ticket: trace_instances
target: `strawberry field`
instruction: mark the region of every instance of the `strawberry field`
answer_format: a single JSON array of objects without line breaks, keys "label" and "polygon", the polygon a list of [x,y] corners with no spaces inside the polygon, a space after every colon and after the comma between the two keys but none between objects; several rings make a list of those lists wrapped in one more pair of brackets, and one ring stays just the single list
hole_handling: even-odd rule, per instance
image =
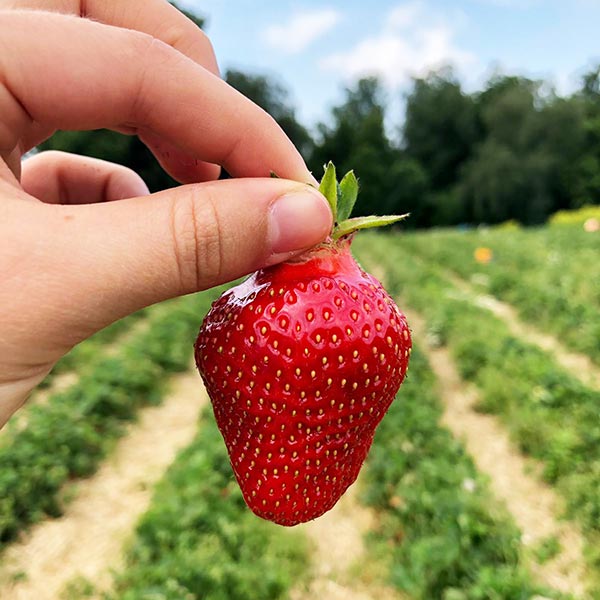
[{"label": "strawberry field", "polygon": [[[203,315],[222,290],[213,290],[160,305],[118,323],[77,348],[47,380],[44,391],[0,437],[0,597],[197,600],[311,599],[316,579],[325,577],[330,598],[372,597],[423,600],[518,600],[550,598],[600,599],[600,389],[594,384],[600,365],[600,234],[585,232],[579,223],[559,223],[537,229],[500,228],[468,231],[361,233],[352,245],[362,265],[380,279],[413,323],[414,348],[406,380],[381,425],[357,484],[356,507],[347,509],[346,518],[366,509],[371,517],[359,559],[323,572],[316,557],[315,537],[303,525],[287,529],[259,519],[245,505],[208,404],[203,407],[194,438],[148,486],[145,504],[136,509],[133,528],[120,532],[121,556],[106,555],[94,575],[84,569],[86,557],[79,555],[73,572],[50,584],[27,548],[46,527],[56,524],[55,535],[85,537],[85,523],[74,534],[67,527],[78,498],[102,467],[118,459],[123,444],[150,408],[171,401],[175,377],[189,377],[202,396],[201,377],[191,369],[192,345]],[[508,433],[511,456],[498,455],[498,465],[509,459],[525,461],[527,467],[504,474],[483,464],[470,448],[481,431],[456,432],[448,415],[448,397],[473,396],[472,412],[492,421],[497,430]],[[589,358],[589,376],[567,369],[558,353],[539,347],[527,334],[526,325],[554,338],[558,348]],[[513,514],[508,498],[522,479],[556,499],[552,514],[535,518],[539,497],[530,494],[516,500],[531,513]],[[481,302],[490,295],[514,308],[519,321],[509,323]],[[452,385],[438,366],[442,356],[457,375]],[[64,390],[56,386],[58,375],[71,372],[77,376]],[[334,535],[318,542],[335,553],[339,539]],[[581,548],[572,545],[564,527],[580,536]],[[169,426],[155,423],[157,435],[169,437]],[[336,519],[338,508],[319,519]],[[495,438],[478,442],[494,448]],[[46,549],[52,565],[53,544]]]}]

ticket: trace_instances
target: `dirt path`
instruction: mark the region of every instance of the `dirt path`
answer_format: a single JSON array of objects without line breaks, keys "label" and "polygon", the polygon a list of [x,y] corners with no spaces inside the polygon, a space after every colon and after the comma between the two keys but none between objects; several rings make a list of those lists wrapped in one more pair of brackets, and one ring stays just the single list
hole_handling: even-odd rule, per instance
[{"label": "dirt path", "polygon": [[333,509],[321,517],[297,528],[304,532],[314,544],[313,565],[314,578],[309,584],[308,589],[292,591],[289,600],[313,600],[317,599],[338,600],[399,600],[403,597],[393,590],[369,580],[372,574],[368,567],[361,570],[361,563],[366,556],[362,537],[373,527],[374,517],[373,512],[359,504],[356,499],[358,481],[346,493]]},{"label": "dirt path", "polygon": [[30,531],[22,541],[8,548],[2,558],[2,567],[0,571],[0,599],[5,600],[57,600],[65,584],[77,576],[84,576],[100,588],[110,585],[110,569],[119,567],[123,543],[134,527],[139,517],[148,507],[153,487],[173,460],[178,450],[189,444],[195,434],[200,410],[208,400],[195,369],[173,378],[171,391],[161,406],[143,409],[138,422],[132,425],[127,436],[122,439],[109,458],[92,478],[78,483],[74,500],[60,519],[44,521]]},{"label": "dirt path", "polygon": [[[461,440],[480,471],[489,476],[491,488],[495,496],[505,503],[523,534],[522,540],[525,547],[531,547],[553,535],[559,540],[561,550],[555,558],[543,564],[538,564],[531,559],[531,570],[539,581],[557,590],[581,596],[585,591],[585,568],[583,560],[583,539],[577,528],[571,523],[557,520],[557,515],[563,514],[563,504],[553,489],[528,473],[540,471],[539,466],[532,461],[523,457],[513,446],[506,431],[495,417],[478,413],[474,409],[477,399],[476,389],[464,383],[460,378],[449,352],[443,348],[424,348],[439,382],[440,393],[445,407],[443,423]],[[426,325],[419,315],[406,311],[415,339],[426,340]]]},{"label": "dirt path", "polygon": [[[474,387],[463,382],[447,349],[430,347],[426,344],[427,336],[426,323],[420,315],[406,309],[405,303],[400,302],[410,324],[414,339],[421,340],[420,346],[426,353],[437,379],[444,408],[443,423],[457,438],[463,441],[478,470],[489,477],[491,489],[495,497],[505,503],[522,533],[522,542],[527,549],[554,535],[560,543],[560,552],[552,559],[544,564],[538,564],[530,552],[528,558],[531,570],[540,582],[562,592],[583,596],[586,588],[586,571],[583,556],[584,542],[580,531],[573,523],[559,520],[558,516],[564,513],[563,502],[553,489],[533,474],[542,472],[540,465],[534,461],[526,458],[514,447],[505,429],[495,417],[477,412],[474,407],[477,403],[477,392]],[[529,331],[517,319],[513,309],[503,304],[503,313],[510,316],[514,334],[529,337]],[[385,284],[385,271],[378,265],[372,265],[372,273]],[[460,289],[465,293],[473,294],[467,283],[460,279]],[[568,353],[561,351],[563,357]]]},{"label": "dirt path", "polygon": [[486,294],[478,294],[471,284],[455,275],[448,276],[454,285],[462,292],[473,299],[476,304],[488,310],[505,322],[513,335],[527,340],[553,355],[557,362],[586,385],[600,390],[600,367],[596,366],[586,355],[568,350],[556,337],[542,332],[533,326],[521,320],[516,310],[510,305]]}]

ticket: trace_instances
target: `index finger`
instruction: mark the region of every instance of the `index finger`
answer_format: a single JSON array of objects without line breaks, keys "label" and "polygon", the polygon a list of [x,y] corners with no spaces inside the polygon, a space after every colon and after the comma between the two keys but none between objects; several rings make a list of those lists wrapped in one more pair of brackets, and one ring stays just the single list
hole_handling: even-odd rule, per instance
[{"label": "index finger", "polygon": [[4,8],[51,11],[96,20],[107,24],[143,32],[163,41],[218,76],[219,70],[212,44],[204,32],[192,21],[174,6],[165,0],[128,0],[124,2],[107,2],[105,0],[26,0],[0,0],[0,10]]},{"label": "index finger", "polygon": [[[0,0],[0,8],[43,10],[96,20],[111,25],[135,30],[146,33],[163,41],[215,74],[219,75],[218,65],[212,45],[205,33],[191,20],[166,0],[129,0],[125,2],[107,2],[103,0],[24,0]],[[177,180],[186,183],[209,180],[218,177],[220,170],[211,164],[193,160],[175,147],[159,137],[146,135],[141,138],[154,154],[161,166]],[[46,138],[48,132],[43,132],[41,136],[37,132],[26,140],[26,150],[37,145]]]},{"label": "index finger", "polygon": [[143,133],[148,131],[168,141],[194,158],[222,165],[234,176],[268,176],[271,170],[286,178],[309,182],[313,180],[299,153],[272,117],[213,74],[171,47],[148,35],[87,20],[50,13],[19,11],[0,11],[0,27],[3,31],[0,44],[0,109],[5,125],[0,131],[0,151],[5,154],[13,149],[33,121],[58,129],[89,129],[133,126]]}]

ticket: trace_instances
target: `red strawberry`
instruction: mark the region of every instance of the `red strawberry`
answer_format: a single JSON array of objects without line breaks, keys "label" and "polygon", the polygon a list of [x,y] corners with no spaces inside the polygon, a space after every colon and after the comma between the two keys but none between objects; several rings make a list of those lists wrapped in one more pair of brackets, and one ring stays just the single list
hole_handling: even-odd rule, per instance
[{"label": "red strawberry", "polygon": [[340,221],[328,241],[296,260],[259,271],[216,301],[204,321],[196,343],[196,361],[210,396],[218,425],[226,443],[234,473],[249,507],[259,516],[283,525],[295,525],[315,518],[332,508],[356,477],[372,443],[375,429],[391,404],[406,373],[411,346],[410,335],[406,319],[378,281],[360,268],[349,251],[353,230],[393,222],[401,217],[374,217],[347,219],[356,198],[357,184],[352,172],[337,185],[334,168],[330,163],[320,186]]}]

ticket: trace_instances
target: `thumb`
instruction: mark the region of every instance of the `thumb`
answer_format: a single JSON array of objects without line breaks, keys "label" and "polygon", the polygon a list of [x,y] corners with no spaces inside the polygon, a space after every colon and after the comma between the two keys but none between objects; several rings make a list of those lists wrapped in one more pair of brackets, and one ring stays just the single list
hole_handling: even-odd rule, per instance
[{"label": "thumb", "polygon": [[[204,289],[236,278],[259,268],[282,261],[322,241],[331,229],[332,217],[325,198],[316,190],[307,185],[280,179],[233,179],[224,181],[183,186],[148,196],[104,204],[51,207],[60,213],[45,255],[52,260],[52,276],[60,293],[60,305],[64,308],[65,298],[64,290],[69,290],[70,311],[61,311],[62,317],[79,322],[59,324],[63,329],[71,327],[83,337],[113,321],[142,307],[168,298]],[[48,285],[43,296],[48,303]]]}]

